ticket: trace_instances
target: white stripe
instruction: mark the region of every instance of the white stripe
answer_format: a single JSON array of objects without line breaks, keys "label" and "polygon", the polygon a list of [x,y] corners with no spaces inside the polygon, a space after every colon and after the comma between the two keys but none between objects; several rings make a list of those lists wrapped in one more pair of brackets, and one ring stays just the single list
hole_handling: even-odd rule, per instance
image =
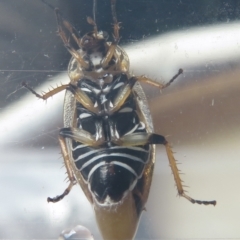
[{"label": "white stripe", "polygon": [[138,130],[142,130],[146,128],[144,123],[142,122],[140,122]]},{"label": "white stripe", "polygon": [[88,183],[91,176],[94,172],[95,170],[101,166],[106,164],[106,162],[101,162],[97,164],[90,170],[90,171],[88,175],[88,181],[87,179]]},{"label": "white stripe", "polygon": [[138,177],[137,173],[133,170],[135,169],[133,169],[128,165],[124,163],[122,163],[118,161],[112,161],[111,163],[115,164],[116,165],[120,166],[126,169],[135,175],[135,177]]},{"label": "white stripe", "polygon": [[110,154],[102,154],[94,157],[88,161],[84,164],[82,166],[79,171],[81,171],[86,167],[90,165],[92,163],[100,158],[105,157],[117,156],[118,157],[125,157],[135,161],[141,162],[141,163],[145,164],[143,160],[142,162],[142,159],[139,158],[131,155],[130,154],[116,153],[112,153]]},{"label": "white stripe", "polygon": [[83,165],[80,169],[79,171],[81,171],[86,167],[92,163],[100,158],[107,156],[109,156],[109,154],[103,154],[96,156],[91,159],[84,164]]},{"label": "white stripe", "polygon": [[88,113],[83,113],[79,115],[80,119],[84,119],[85,118],[93,116],[92,115]]},{"label": "white stripe", "polygon": [[109,155],[114,156],[123,157],[130,158],[132,160],[143,163],[144,164],[145,164],[143,160],[140,158],[133,156],[129,154],[121,153],[113,153]]},{"label": "white stripe", "polygon": [[104,94],[108,93],[111,87],[107,85],[102,91],[104,92],[102,93],[106,93]]},{"label": "white stripe", "polygon": [[133,108],[127,107],[126,107],[122,109],[118,112],[121,113],[132,112],[133,110]]},{"label": "white stripe", "polygon": [[83,91],[88,92],[93,92],[89,89],[84,87],[80,89]]},{"label": "white stripe", "polygon": [[134,128],[125,134],[124,133],[124,137],[126,135],[128,135],[132,133],[138,128],[139,124],[137,124],[133,127]]},{"label": "white stripe", "polygon": [[123,82],[119,82],[118,85],[117,83],[113,89],[115,89],[120,87],[125,84]]},{"label": "white stripe", "polygon": [[99,151],[99,149],[95,150],[93,150],[86,153],[85,154],[81,154],[76,160],[73,161],[76,162],[86,157],[95,153]]},{"label": "white stripe", "polygon": [[139,178],[136,178],[133,182],[129,188],[129,191],[132,191],[134,188]]},{"label": "white stripe", "polygon": [[149,151],[139,147],[132,147],[118,146],[113,146],[115,147],[111,147],[111,149],[128,149],[138,151],[147,152]]},{"label": "white stripe", "polygon": [[115,135],[118,140],[120,137],[118,132],[115,128]]},{"label": "white stripe", "polygon": [[74,148],[73,149],[71,145],[71,150],[74,151],[80,148],[83,148],[88,146],[86,145],[80,144],[82,145],[78,145]]},{"label": "white stripe", "polygon": [[100,90],[96,88],[93,88],[92,86],[91,90],[97,95],[99,94],[101,90]]},{"label": "white stripe", "polygon": [[[111,164],[113,163],[114,164],[122,167],[126,169],[132,173],[135,177],[138,177],[136,172],[133,170],[135,169],[133,169],[126,164],[124,163],[122,163],[118,161],[112,161]],[[98,168],[101,166],[106,164],[106,162],[101,162],[99,163],[92,168],[88,175],[88,183],[89,181],[89,180],[92,175],[97,169]]]}]

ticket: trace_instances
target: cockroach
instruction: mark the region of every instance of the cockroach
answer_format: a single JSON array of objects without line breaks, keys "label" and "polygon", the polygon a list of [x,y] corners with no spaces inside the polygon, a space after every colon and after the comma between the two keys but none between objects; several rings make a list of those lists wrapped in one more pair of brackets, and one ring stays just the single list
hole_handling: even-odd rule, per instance
[{"label": "cockroach", "polygon": [[[165,146],[168,158],[177,188],[178,194],[193,203],[215,205],[217,201],[204,201],[196,200],[187,195],[183,188],[176,163],[170,145],[164,136],[154,133],[152,120],[146,97],[140,83],[146,83],[158,88],[163,89],[170,85],[183,71],[182,69],[169,81],[165,85],[143,76],[130,75],[128,54],[118,45],[120,38],[119,32],[120,26],[117,20],[116,11],[116,0],[110,0],[113,21],[113,40],[108,42],[108,34],[98,29],[95,19],[95,6],[94,10],[94,18],[87,17],[87,22],[93,26],[93,30],[81,37],[72,25],[62,17],[58,9],[55,9],[58,28],[58,34],[72,57],[68,67],[69,83],[57,87],[42,95],[37,93],[25,83],[22,84],[39,98],[46,100],[50,97],[64,90],[66,91],[64,103],[64,111],[63,116],[64,126],[59,133],[59,141],[69,181],[69,185],[62,194],[53,198],[48,198],[48,202],[58,202],[68,194],[76,183],[80,185],[87,198],[93,207],[98,225],[104,239],[133,239],[138,225],[139,219],[147,201],[151,185],[155,160],[155,144],[161,144]],[[69,39],[74,40],[79,49],[74,48]]]}]

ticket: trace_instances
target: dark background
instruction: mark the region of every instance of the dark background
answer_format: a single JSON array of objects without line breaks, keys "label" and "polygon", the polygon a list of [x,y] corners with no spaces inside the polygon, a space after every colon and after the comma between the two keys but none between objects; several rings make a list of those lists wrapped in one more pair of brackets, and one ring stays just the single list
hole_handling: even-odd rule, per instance
[{"label": "dark background", "polygon": [[[70,56],[64,47],[60,39],[56,34],[57,27],[53,10],[39,0],[13,0],[3,1],[0,1],[0,47],[1,51],[0,58],[0,109],[15,101],[19,100],[20,96],[26,93],[26,90],[21,88],[22,81],[27,81],[33,88],[47,80],[51,81],[52,76],[62,71],[66,71]],[[117,0],[117,11],[118,21],[122,23],[121,33],[121,44],[134,43],[144,38],[178,29],[178,30],[187,29],[194,26],[208,25],[213,24],[227,22],[239,19],[240,15],[240,1],[204,0],[198,1],[184,0]],[[91,26],[86,22],[86,16],[92,16],[92,1],[88,0],[45,0],[52,5],[60,9],[64,17],[67,19],[83,34],[91,30]],[[112,21],[109,0],[98,0],[97,9],[97,23],[100,29],[104,30],[111,34],[112,28]]]}]

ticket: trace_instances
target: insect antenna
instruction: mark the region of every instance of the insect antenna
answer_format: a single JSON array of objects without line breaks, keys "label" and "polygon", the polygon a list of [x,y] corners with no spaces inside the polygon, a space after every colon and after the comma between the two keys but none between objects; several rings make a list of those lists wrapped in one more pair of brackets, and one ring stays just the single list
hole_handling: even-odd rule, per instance
[{"label": "insect antenna", "polygon": [[118,24],[116,12],[116,0],[111,0],[111,9],[112,13],[113,21],[114,24]]},{"label": "insect antenna", "polygon": [[53,10],[55,10],[55,7],[49,3],[44,0],[41,0],[43,3]]},{"label": "insect antenna", "polygon": [[114,30],[114,39],[116,44],[118,44],[120,38],[119,35],[119,31],[120,27],[118,21],[117,22],[116,6],[116,0],[111,0],[111,9],[113,20],[114,28],[113,26]]},{"label": "insect antenna", "polygon": [[97,4],[97,0],[93,0],[93,19],[96,25],[96,14]]},{"label": "insect antenna", "polygon": [[97,0],[93,0],[93,20],[91,17],[87,17],[87,22],[92,25],[93,25],[95,37],[97,37],[98,32],[97,28],[96,19],[96,14]]}]

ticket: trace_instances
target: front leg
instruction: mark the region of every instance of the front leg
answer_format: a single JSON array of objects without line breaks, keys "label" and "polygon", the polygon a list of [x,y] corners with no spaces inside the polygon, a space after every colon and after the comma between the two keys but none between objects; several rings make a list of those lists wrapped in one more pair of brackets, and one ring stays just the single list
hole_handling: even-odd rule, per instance
[{"label": "front leg", "polygon": [[88,95],[78,87],[70,83],[67,89],[68,90],[73,94],[76,100],[80,103],[88,110],[93,113],[98,114],[99,112],[99,108],[94,106],[94,104]]},{"label": "front leg", "polygon": [[143,76],[138,76],[134,77],[140,82],[144,82],[143,83],[149,84],[160,89],[160,90],[165,88],[169,86],[177,77],[183,73],[183,70],[181,69],[179,69],[178,73],[171,78],[167,83],[163,84],[162,84],[147,77]]},{"label": "front leg", "polygon": [[45,93],[41,94],[39,94],[35,91],[29,86],[28,85],[26,82],[22,82],[22,86],[26,88],[33,94],[37,97],[43,99],[43,100],[47,100],[49,97],[53,96],[58,93],[66,89],[69,85],[70,84],[64,84],[55,88],[52,89]]},{"label": "front leg", "polygon": [[55,9],[55,11],[58,27],[58,34],[61,38],[65,46],[72,56],[73,57],[75,58],[81,67],[85,69],[89,69],[89,63],[84,60],[81,55],[71,44],[67,35],[66,31],[63,31],[66,29],[71,35],[75,41],[78,45],[80,48],[80,40],[77,35],[77,31],[74,28],[69,22],[62,18],[60,14],[58,9]]},{"label": "front leg", "polygon": [[[116,111],[120,109],[120,108],[125,102],[128,97],[132,92],[132,90],[134,86],[137,81],[140,82],[146,83],[159,88],[160,90],[167,87],[168,86],[181,74],[182,74],[183,70],[181,69],[179,69],[178,73],[165,84],[162,84],[143,76],[135,76],[131,77],[127,83],[124,86],[121,91],[120,90],[118,94],[116,97],[110,110],[110,113],[116,112]],[[87,107],[86,107],[86,108],[90,109]]]}]

